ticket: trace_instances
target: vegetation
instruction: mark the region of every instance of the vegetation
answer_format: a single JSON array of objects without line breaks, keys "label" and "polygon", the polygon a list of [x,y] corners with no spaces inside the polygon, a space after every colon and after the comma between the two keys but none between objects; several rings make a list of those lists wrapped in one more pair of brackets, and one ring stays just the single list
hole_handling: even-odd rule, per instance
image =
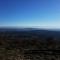
[{"label": "vegetation", "polygon": [[[45,39],[41,38],[41,39],[35,36],[33,38],[33,36],[29,38],[29,37],[24,36],[19,38],[17,37],[18,38],[14,37],[14,38],[9,37],[11,38],[5,37],[0,37],[0,60],[60,60],[60,54],[59,56],[60,51],[59,53],[60,47],[60,41],[58,41],[55,39],[51,37],[49,37]],[[3,38],[3,39],[2,40],[2,38]]]}]

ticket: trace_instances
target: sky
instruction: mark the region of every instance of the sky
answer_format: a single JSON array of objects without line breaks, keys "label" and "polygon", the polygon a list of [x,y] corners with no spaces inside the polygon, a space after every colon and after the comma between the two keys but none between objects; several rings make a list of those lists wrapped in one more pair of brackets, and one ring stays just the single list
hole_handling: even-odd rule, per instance
[{"label": "sky", "polygon": [[0,0],[0,27],[29,27],[44,28],[60,28],[60,0]]}]

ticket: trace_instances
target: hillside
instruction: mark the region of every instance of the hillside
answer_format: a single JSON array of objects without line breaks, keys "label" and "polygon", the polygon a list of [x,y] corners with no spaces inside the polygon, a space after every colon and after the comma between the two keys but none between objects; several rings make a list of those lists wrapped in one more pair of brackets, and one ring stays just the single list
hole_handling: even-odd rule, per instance
[{"label": "hillside", "polygon": [[[57,36],[60,36],[59,33],[60,35],[60,32],[51,31],[43,30],[30,30],[28,31],[0,31],[0,60],[60,60],[60,43],[59,38],[53,37],[56,35]],[[55,35],[54,36],[52,36],[54,32]],[[50,34],[52,35],[49,35]]]}]

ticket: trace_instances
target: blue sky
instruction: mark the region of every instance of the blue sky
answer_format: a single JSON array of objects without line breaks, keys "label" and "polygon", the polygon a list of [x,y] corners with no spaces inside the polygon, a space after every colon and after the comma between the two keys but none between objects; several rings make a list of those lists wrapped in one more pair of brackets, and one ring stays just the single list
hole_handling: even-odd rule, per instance
[{"label": "blue sky", "polygon": [[31,27],[46,28],[60,28],[60,0],[0,0],[0,27]]}]

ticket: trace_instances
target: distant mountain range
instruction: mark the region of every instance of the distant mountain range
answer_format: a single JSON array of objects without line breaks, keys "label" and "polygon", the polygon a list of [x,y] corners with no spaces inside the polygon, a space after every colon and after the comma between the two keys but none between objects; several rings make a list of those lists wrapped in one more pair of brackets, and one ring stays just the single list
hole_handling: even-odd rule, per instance
[{"label": "distant mountain range", "polygon": [[0,32],[9,32],[7,33],[13,32],[11,33],[16,32],[16,34],[25,35],[33,36],[31,35],[35,36],[40,37],[42,36],[43,38],[52,37],[56,38],[60,38],[60,30],[56,30],[58,29],[54,30],[50,29],[51,30],[47,29],[44,29],[46,30],[42,29],[32,28],[19,28],[21,29],[17,28],[19,29],[13,28],[0,28]]},{"label": "distant mountain range", "polygon": [[31,30],[44,30],[55,31],[60,31],[60,29],[49,29],[37,28],[0,28],[0,31],[14,31],[12,30],[17,31],[21,31],[24,30],[22,31]]}]

